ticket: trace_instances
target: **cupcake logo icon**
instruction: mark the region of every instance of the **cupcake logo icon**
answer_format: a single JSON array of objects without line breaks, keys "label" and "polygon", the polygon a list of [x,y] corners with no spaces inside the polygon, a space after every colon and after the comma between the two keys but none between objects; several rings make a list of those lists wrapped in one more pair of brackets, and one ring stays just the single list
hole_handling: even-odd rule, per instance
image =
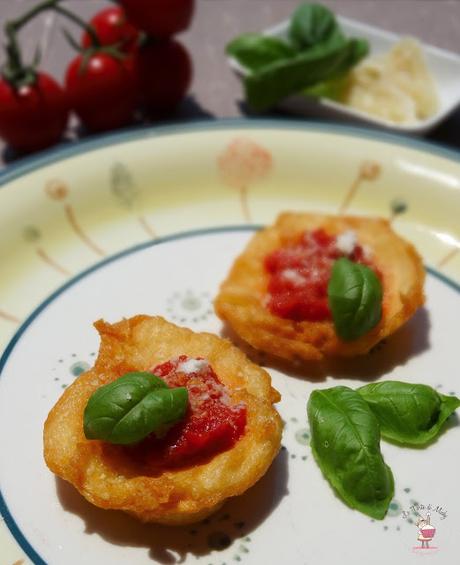
[{"label": "cupcake logo icon", "polygon": [[417,530],[417,545],[413,546],[413,552],[427,554],[426,550],[437,551],[438,547],[432,543],[438,530],[433,523],[433,514],[437,520],[444,520],[447,516],[447,512],[442,506],[430,504],[426,505],[415,503],[408,510],[402,510],[402,517],[409,523],[416,526]]},{"label": "cupcake logo icon", "polygon": [[431,514],[427,513],[425,517],[422,516],[418,518],[415,524],[418,529],[418,535],[417,539],[420,544],[416,549],[438,549],[430,545],[434,537],[436,532],[436,528],[431,524]]}]

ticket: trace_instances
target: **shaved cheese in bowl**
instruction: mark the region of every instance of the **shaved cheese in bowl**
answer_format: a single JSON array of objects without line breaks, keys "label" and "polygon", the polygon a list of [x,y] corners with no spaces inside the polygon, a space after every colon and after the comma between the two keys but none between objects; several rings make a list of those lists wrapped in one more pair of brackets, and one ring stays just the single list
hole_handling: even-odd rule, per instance
[{"label": "shaved cheese in bowl", "polygon": [[367,58],[350,73],[349,82],[341,101],[351,107],[394,123],[409,124],[432,117],[437,111],[439,106],[438,97],[434,80],[426,64],[421,46],[417,40],[410,38],[404,38],[395,44],[393,48],[386,54]]}]

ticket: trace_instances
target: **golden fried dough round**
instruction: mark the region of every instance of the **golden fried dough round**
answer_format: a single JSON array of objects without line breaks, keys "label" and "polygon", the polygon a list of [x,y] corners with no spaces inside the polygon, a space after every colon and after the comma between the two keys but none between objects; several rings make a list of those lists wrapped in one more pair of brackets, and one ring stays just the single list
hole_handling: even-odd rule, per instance
[{"label": "golden fried dough round", "polygon": [[[264,475],[280,448],[282,421],[273,406],[281,397],[272,387],[269,374],[248,360],[246,356],[228,341],[207,333],[195,333],[188,329],[175,326],[162,318],[139,315],[112,325],[102,321],[95,324],[101,338],[100,350],[94,367],[79,377],[64,393],[50,412],[44,426],[44,456],[50,470],[74,485],[87,500],[101,508],[124,510],[143,521],[167,524],[185,524],[200,520],[218,509],[226,499],[243,493]],[[181,355],[206,359],[229,392],[232,404],[244,402],[248,411],[245,432],[231,448],[197,464],[173,469],[147,469],[129,456],[129,452],[99,440],[86,440],[83,429],[83,412],[89,398],[97,388],[111,382],[129,371],[144,371]]]},{"label": "golden fried dough round", "polygon": [[[381,340],[393,333],[411,317],[424,302],[423,288],[425,273],[421,259],[414,247],[393,232],[387,220],[375,218],[332,216],[326,215],[288,212],[280,214],[274,225],[260,231],[254,235],[243,252],[235,261],[215,301],[215,310],[219,317],[228,323],[238,336],[257,349],[288,360],[320,360],[324,357],[361,355],[366,353]],[[378,325],[361,337],[352,341],[343,341],[337,336],[332,320],[316,321],[296,321],[273,315],[266,306],[267,288],[269,276],[264,267],[264,261],[267,255],[278,249],[296,243],[305,231],[312,231],[321,228],[329,235],[336,236],[348,230],[353,230],[360,245],[371,253],[373,263],[380,273],[383,288],[382,316]]]}]

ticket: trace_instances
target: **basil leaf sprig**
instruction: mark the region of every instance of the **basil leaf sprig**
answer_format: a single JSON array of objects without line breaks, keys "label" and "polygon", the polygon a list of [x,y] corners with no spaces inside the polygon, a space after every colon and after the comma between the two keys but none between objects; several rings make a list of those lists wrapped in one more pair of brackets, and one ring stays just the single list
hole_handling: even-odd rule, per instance
[{"label": "basil leaf sprig", "polygon": [[245,92],[248,103],[256,110],[262,111],[269,108],[287,96],[322,84],[321,92],[326,94],[330,90],[326,85],[331,81],[335,81],[343,76],[364,57],[368,54],[369,46],[366,40],[358,38],[346,38],[332,11],[322,5],[306,3],[299,6],[292,15],[286,40],[276,37],[253,34],[244,34],[231,41],[226,48],[227,53],[237,59],[250,72],[244,79]]},{"label": "basil leaf sprig", "polygon": [[296,9],[291,18],[288,35],[293,45],[298,49],[307,48],[327,39],[333,32],[339,32],[339,27],[334,15],[327,7],[319,4],[302,4]]},{"label": "basil leaf sprig", "polygon": [[86,439],[97,439],[116,444],[126,445],[135,443],[140,441],[153,432],[160,436],[171,426],[182,419],[185,415],[188,403],[188,391],[185,387],[169,388],[162,379],[148,372],[130,372],[112,382],[97,389],[89,399],[84,412],[83,422]]},{"label": "basil leaf sprig", "polygon": [[347,387],[339,386],[324,390],[316,390],[310,396],[307,409],[311,433],[311,450],[323,474],[339,495],[349,506],[377,519],[383,519],[394,493],[394,482],[391,470],[384,462],[380,449],[380,430],[378,421],[366,402],[359,393]]},{"label": "basil leaf sprig", "polygon": [[397,381],[386,381],[366,385],[358,389],[359,393],[366,402],[379,421],[382,438],[408,446],[422,446],[434,440],[439,434],[446,420],[460,405],[460,399],[454,396],[448,396],[440,394],[429,386],[421,384],[414,384]]},{"label": "basil leaf sprig", "polygon": [[353,262],[346,258],[340,258],[334,263],[330,280],[328,286],[328,300],[331,311],[336,332],[341,339],[348,341],[357,339],[372,329],[379,323],[382,313],[382,287],[379,279],[373,270],[364,265]]},{"label": "basil leaf sprig", "polygon": [[356,390],[341,386],[311,392],[307,406],[307,410],[310,427],[312,452],[324,476],[331,484],[338,494],[349,506],[377,519],[382,519],[386,513],[394,491],[394,482],[390,468],[384,463],[379,447],[380,437],[404,445],[421,447],[425,446],[439,435],[446,420],[460,405],[460,399],[454,396],[444,396],[427,385],[406,383],[398,381],[384,381],[363,386]]},{"label": "basil leaf sprig", "polygon": [[240,36],[230,42],[227,46],[227,52],[237,59],[243,66],[252,71],[256,71],[278,60],[284,60],[293,56],[297,53],[294,48],[282,39],[270,36],[263,36],[251,33],[247,33]]}]

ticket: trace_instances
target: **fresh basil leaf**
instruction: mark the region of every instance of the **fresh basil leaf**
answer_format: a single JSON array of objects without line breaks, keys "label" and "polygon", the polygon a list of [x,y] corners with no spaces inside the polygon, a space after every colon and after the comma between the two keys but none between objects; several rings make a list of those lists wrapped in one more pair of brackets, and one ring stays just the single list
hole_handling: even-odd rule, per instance
[{"label": "fresh basil leaf", "polygon": [[295,10],[291,18],[288,35],[292,43],[300,50],[310,47],[328,38],[334,30],[338,30],[338,25],[334,14],[327,7],[317,4],[302,4]]},{"label": "fresh basil leaf", "polygon": [[340,78],[318,83],[310,87],[303,90],[302,94],[310,97],[319,98],[328,98],[332,100],[341,100],[343,97],[349,83],[346,77],[340,77]]},{"label": "fresh basil leaf", "polygon": [[377,519],[383,519],[394,493],[394,482],[391,470],[384,462],[379,446],[380,438],[380,431],[377,419],[367,404],[359,393],[347,387],[339,386],[328,389],[313,391],[309,399],[307,409],[311,433],[310,445],[314,456],[323,474],[338,494],[349,506]]},{"label": "fresh basil leaf", "polygon": [[315,46],[289,59],[276,61],[270,65],[264,67],[258,71],[245,77],[244,82],[247,101],[253,108],[260,111],[271,107],[284,98],[314,84],[330,79],[342,74],[343,62],[349,59],[349,52],[353,47],[350,40],[341,40],[335,36],[328,41]]},{"label": "fresh basil leaf", "polygon": [[351,43],[352,47],[349,55],[348,66],[345,70],[347,71],[353,67],[357,64],[365,57],[369,54],[370,50],[369,42],[365,39],[361,38],[352,38]]},{"label": "fresh basil leaf", "polygon": [[372,383],[359,388],[358,392],[368,404],[379,421],[382,437],[401,444],[412,446],[422,446],[434,440],[439,434],[446,420],[460,405],[460,399],[454,396],[448,396],[440,394],[430,386],[419,384],[413,384],[397,381],[386,381],[378,383]]},{"label": "fresh basil leaf", "polygon": [[334,70],[328,78],[329,80],[343,77],[346,74],[369,53],[369,45],[366,39],[350,38],[348,41],[346,53]]},{"label": "fresh basil leaf", "polygon": [[381,318],[382,308],[382,287],[379,279],[373,270],[366,266],[353,262],[346,258],[340,258],[334,263],[330,280],[328,286],[328,299],[337,335],[342,339],[348,341],[356,339],[368,332],[378,324]]},{"label": "fresh basil leaf", "polygon": [[158,377],[148,372],[133,372],[126,374],[114,381],[97,389],[88,401],[84,413],[83,423],[85,436],[89,439],[98,439],[117,444],[129,444],[138,442],[153,432],[163,433],[165,429],[180,420],[185,415],[188,399],[187,388],[168,388],[165,382]]},{"label": "fresh basil leaf", "polygon": [[286,59],[295,55],[295,50],[285,42],[278,38],[269,36],[265,36],[254,34],[245,34],[236,38],[229,43],[226,48],[227,53],[237,59],[239,63],[251,71],[255,71],[276,61]]},{"label": "fresh basil leaf", "polygon": [[135,443],[143,439],[152,432],[162,436],[169,427],[183,418],[186,412],[188,397],[188,393],[186,387],[180,387],[176,388],[161,388],[154,390],[148,394],[120,420],[116,423],[111,432],[109,441],[118,444],[130,444]]},{"label": "fresh basil leaf", "polygon": [[346,74],[369,53],[369,44],[367,40],[358,38],[346,38],[338,28],[329,37],[324,43],[319,44],[319,48],[325,48],[340,47],[343,51],[342,55],[336,64],[328,70],[327,77],[328,82],[338,79],[343,79]]}]

